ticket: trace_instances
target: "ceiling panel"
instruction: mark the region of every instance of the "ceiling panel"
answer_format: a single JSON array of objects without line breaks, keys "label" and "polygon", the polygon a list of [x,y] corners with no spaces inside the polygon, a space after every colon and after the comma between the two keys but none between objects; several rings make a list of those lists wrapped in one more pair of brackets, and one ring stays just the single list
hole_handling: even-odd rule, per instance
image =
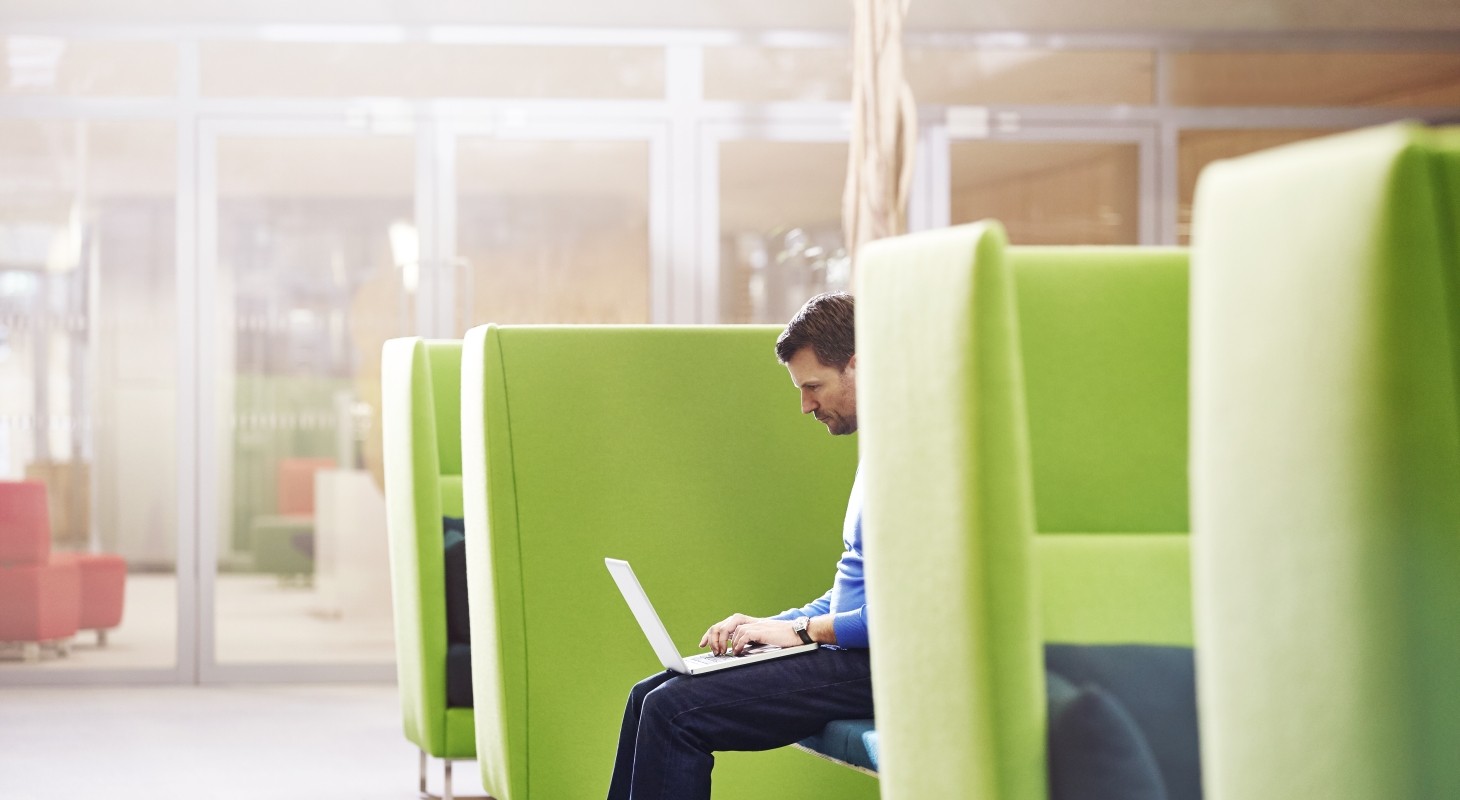
[{"label": "ceiling panel", "polygon": [[[0,0],[0,19],[32,21],[243,24],[292,23],[535,25],[591,27],[782,29],[848,29],[851,19],[849,0],[741,0],[730,2],[544,0],[527,3],[484,3],[477,0],[258,0],[242,4],[229,0]],[[1419,31],[1460,30],[1460,3],[1449,0],[1233,0],[1219,3],[1193,0],[913,0],[907,25],[912,30],[1153,31]]]}]

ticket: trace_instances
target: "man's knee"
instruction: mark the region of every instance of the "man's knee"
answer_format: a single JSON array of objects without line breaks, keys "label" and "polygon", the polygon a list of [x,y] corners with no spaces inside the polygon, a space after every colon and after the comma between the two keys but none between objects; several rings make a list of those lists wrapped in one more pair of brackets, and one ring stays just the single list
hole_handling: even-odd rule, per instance
[{"label": "man's knee", "polygon": [[686,679],[680,678],[662,682],[650,688],[641,701],[641,717],[655,720],[660,724],[669,722],[687,710],[692,704],[689,694],[690,687]]},{"label": "man's knee", "polygon": [[666,683],[666,675],[662,672],[641,680],[630,691],[630,703],[634,709],[642,709],[645,701],[649,694]]}]

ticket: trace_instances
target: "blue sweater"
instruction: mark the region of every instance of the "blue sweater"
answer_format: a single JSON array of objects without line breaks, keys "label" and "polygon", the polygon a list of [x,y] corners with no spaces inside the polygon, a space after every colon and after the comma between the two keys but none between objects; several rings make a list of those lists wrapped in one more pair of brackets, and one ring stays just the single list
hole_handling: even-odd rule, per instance
[{"label": "blue sweater", "polygon": [[844,552],[838,561],[836,574],[832,586],[823,596],[800,608],[787,610],[772,619],[787,620],[802,616],[813,617],[829,613],[833,615],[833,626],[838,646],[848,648],[868,648],[868,634],[863,564],[862,515],[862,497],[859,472],[851,490],[843,530]]}]

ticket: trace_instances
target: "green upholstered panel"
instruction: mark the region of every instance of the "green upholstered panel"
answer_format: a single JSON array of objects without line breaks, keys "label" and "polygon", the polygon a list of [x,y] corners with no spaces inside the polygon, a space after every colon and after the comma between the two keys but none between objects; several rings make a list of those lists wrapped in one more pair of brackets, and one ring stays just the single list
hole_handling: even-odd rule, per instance
[{"label": "green upholstered panel", "polygon": [[472,758],[475,754],[475,715],[473,709],[457,708],[447,708],[445,712],[446,752],[460,754],[449,756],[453,758]]},{"label": "green upholstered panel", "polygon": [[1035,542],[1040,590],[1042,631],[1045,641],[1079,643],[1145,643],[1189,646],[1193,644],[1189,536],[1181,533],[1126,535],[1104,534],[1070,534],[1038,536]]},{"label": "green upholstered panel", "polygon": [[460,518],[464,516],[462,479],[461,475],[441,475],[440,480],[440,503],[443,516],[447,516]]},{"label": "green upholstered panel", "polygon": [[[706,627],[734,611],[769,615],[818,597],[830,585],[841,548],[840,531],[856,462],[856,438],[833,439],[813,419],[799,415],[799,396],[773,352],[775,327],[485,327],[468,332],[464,362],[464,473],[477,735],[484,786],[498,799],[597,797],[607,789],[624,702],[633,683],[661,668],[602,563],[606,556],[629,559],[681,649],[691,652]],[[877,783],[867,777],[788,749],[785,753],[726,754],[716,762],[716,798],[874,797]],[[593,666],[585,672],[578,662],[591,653]]]},{"label": "green upholstered panel", "polygon": [[1044,798],[1044,696],[1033,577],[1033,513],[1020,374],[1013,277],[1003,257],[1004,235],[997,223],[980,223],[871,243],[862,253],[858,275],[858,382],[866,508],[864,520],[882,797],[891,800],[942,798]]},{"label": "green upholstered panel", "polygon": [[1010,248],[1006,252],[1015,277],[1036,521],[1041,630],[1044,641],[1192,644],[1187,492],[1188,362],[1188,255],[1180,249],[1112,247]]},{"label": "green upholstered panel", "polygon": [[1045,532],[1187,532],[1187,255],[1185,250],[1087,247],[1015,248],[1007,253],[1015,276],[1038,531]]},{"label": "green upholstered panel", "polygon": [[447,476],[457,476],[461,475],[460,392],[451,390],[460,387],[461,357],[460,342],[430,342],[427,348],[432,384],[443,389],[432,393],[440,474]]},{"label": "green upholstered panel", "polygon": [[1203,755],[1208,797],[1231,800],[1283,797],[1407,800],[1460,796],[1460,482],[1460,408],[1456,395],[1456,309],[1453,193],[1443,195],[1444,166],[1433,147],[1442,138],[1415,126],[1398,125],[1322,139],[1215,164],[1202,173],[1196,198],[1193,240],[1193,543]]},{"label": "green upholstered panel", "polygon": [[404,338],[387,341],[382,354],[382,413],[385,489],[397,660],[397,675],[406,737],[432,756],[448,758],[474,757],[473,739],[462,732],[472,727],[471,711],[447,711],[445,686],[447,642],[442,529],[443,506],[460,513],[460,500],[446,500],[454,483],[458,497],[460,477],[442,479],[442,452],[459,452],[458,425],[440,425],[439,412],[456,412],[459,402],[459,377],[460,343]]}]

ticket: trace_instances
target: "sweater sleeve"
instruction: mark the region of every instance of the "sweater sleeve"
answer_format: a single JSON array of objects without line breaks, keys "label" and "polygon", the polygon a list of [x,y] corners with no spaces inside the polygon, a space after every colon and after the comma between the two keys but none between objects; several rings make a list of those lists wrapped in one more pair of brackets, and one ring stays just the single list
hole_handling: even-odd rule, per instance
[{"label": "sweater sleeve", "polygon": [[[866,616],[866,604],[859,607],[834,614],[832,621],[837,646],[852,649],[869,647],[869,637]],[[829,613],[831,592],[829,590],[825,595],[809,604],[798,609],[790,609],[770,619],[789,620],[804,616],[809,618]]]},{"label": "sweater sleeve", "polygon": [[837,645],[846,648],[859,648],[864,649],[869,647],[869,638],[866,614],[866,604],[859,607],[835,614],[832,620]]},{"label": "sweater sleeve", "polygon": [[828,613],[830,609],[832,591],[828,589],[821,597],[799,608],[789,609],[769,619],[778,620],[789,620],[804,616],[809,618]]}]

